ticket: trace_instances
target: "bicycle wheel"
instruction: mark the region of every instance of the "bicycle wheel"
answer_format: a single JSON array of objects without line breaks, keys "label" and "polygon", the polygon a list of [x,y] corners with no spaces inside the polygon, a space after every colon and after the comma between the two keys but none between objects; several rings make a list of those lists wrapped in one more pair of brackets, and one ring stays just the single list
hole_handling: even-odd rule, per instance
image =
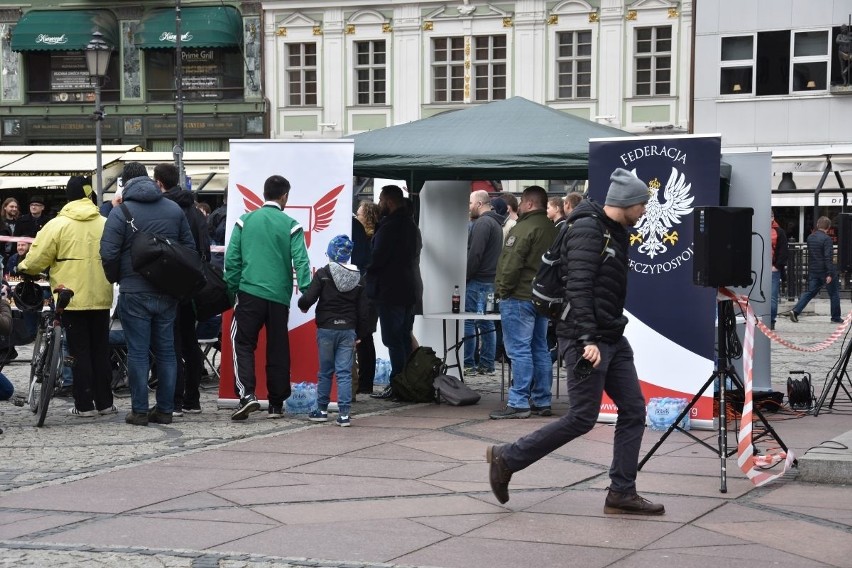
[{"label": "bicycle wheel", "polygon": [[54,327],[50,332],[50,336],[45,365],[42,373],[42,385],[39,404],[37,426],[41,427],[44,423],[49,402],[53,394],[55,386],[61,378],[62,368],[62,352],[61,335],[62,331],[60,327]]},{"label": "bicycle wheel", "polygon": [[47,343],[45,340],[45,330],[39,329],[34,340],[31,362],[28,397],[29,408],[34,413],[38,412],[38,407],[41,394],[41,388],[43,377],[43,371],[46,354]]}]

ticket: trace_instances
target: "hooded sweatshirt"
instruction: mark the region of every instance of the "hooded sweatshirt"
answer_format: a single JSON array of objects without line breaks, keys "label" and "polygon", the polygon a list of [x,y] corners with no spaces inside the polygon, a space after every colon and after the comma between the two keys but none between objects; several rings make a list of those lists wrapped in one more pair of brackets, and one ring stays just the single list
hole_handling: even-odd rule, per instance
[{"label": "hooded sweatshirt", "polygon": [[367,297],[364,282],[357,267],[351,264],[331,263],[317,270],[307,290],[298,300],[298,307],[305,312],[316,302],[316,324],[319,329],[354,329],[358,338],[370,335]]},{"label": "hooded sweatshirt", "polygon": [[[195,244],[187,221],[180,207],[175,203],[165,198],[159,188],[150,177],[144,176],[131,179],[125,183],[123,191],[123,201],[133,218],[136,229],[156,234],[168,239],[172,239],[187,247],[195,249]],[[163,294],[132,267],[130,250],[133,238],[133,230],[127,221],[122,207],[115,207],[109,214],[101,241],[100,252],[105,274],[111,282],[120,282],[120,292],[125,293],[142,293]]]},{"label": "hooded sweatshirt", "polygon": [[98,209],[88,197],[66,203],[55,219],[48,222],[37,235],[25,259],[19,264],[18,269],[25,273],[34,275],[49,269],[51,290],[61,284],[75,292],[67,309],[71,311],[78,310],[108,310],[112,304],[113,290],[105,276],[99,252],[100,243],[106,221],[99,213]]}]

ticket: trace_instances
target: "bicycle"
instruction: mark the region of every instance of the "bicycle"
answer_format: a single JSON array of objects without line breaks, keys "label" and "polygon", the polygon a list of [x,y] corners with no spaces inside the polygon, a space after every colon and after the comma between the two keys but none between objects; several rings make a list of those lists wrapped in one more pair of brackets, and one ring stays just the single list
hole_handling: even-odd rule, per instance
[{"label": "bicycle", "polygon": [[73,290],[60,286],[52,292],[58,296],[55,306],[45,306],[40,315],[36,337],[34,342],[30,370],[30,380],[28,394],[28,402],[30,410],[37,415],[36,426],[43,426],[50,400],[57,386],[61,386],[61,382],[64,363],[62,352],[62,315],[74,294]]}]

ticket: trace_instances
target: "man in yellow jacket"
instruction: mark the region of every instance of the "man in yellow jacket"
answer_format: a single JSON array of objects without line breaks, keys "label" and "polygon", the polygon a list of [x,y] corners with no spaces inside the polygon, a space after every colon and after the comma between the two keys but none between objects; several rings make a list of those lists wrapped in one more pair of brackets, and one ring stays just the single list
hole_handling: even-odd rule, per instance
[{"label": "man in yellow jacket", "polygon": [[34,275],[49,269],[51,291],[61,284],[74,291],[74,295],[63,316],[68,351],[72,359],[74,406],[69,413],[77,417],[90,417],[115,413],[111,388],[111,370],[108,339],[109,327],[109,311],[112,304],[113,290],[104,273],[99,252],[105,221],[89,196],[92,188],[89,178],[72,176],[67,183],[66,194],[68,201],[56,217],[47,223],[38,234],[25,260],[19,264],[18,271]]}]

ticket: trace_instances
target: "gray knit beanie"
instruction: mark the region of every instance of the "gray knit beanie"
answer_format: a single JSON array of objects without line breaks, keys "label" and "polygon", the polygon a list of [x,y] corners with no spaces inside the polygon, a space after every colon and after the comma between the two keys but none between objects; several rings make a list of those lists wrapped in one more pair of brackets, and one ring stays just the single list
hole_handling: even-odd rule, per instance
[{"label": "gray knit beanie", "polygon": [[617,168],[611,175],[611,183],[605,201],[605,205],[613,206],[623,208],[627,208],[634,205],[647,202],[650,196],[649,189],[647,185],[632,173],[622,168]]}]

